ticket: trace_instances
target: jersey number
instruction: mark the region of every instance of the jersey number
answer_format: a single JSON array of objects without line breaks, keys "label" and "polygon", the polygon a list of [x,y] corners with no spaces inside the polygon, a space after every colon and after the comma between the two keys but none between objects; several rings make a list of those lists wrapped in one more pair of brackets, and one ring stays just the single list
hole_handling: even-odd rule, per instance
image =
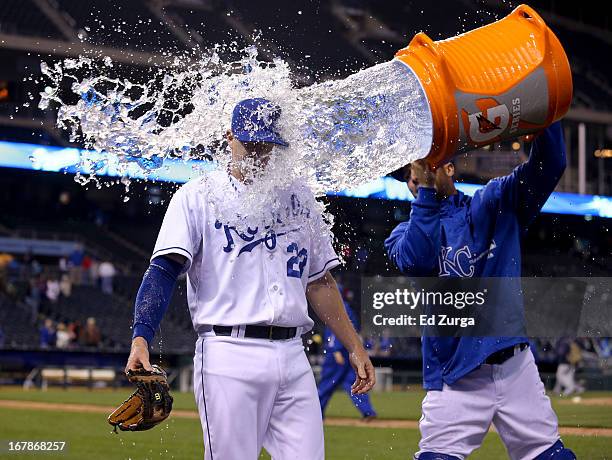
[{"label": "jersey number", "polygon": [[303,248],[300,250],[297,243],[291,243],[287,248],[287,254],[295,254],[287,260],[287,276],[290,277],[301,278],[308,258],[307,253],[307,249]]}]

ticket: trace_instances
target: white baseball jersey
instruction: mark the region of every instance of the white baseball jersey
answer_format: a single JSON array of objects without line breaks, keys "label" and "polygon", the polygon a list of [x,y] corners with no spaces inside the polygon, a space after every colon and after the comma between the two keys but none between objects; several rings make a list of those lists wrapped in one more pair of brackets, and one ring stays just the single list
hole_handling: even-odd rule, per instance
[{"label": "white baseball jersey", "polygon": [[[236,326],[250,324],[264,324],[302,328],[302,333],[310,329],[314,323],[308,315],[305,291],[308,283],[321,277],[329,270],[340,263],[328,236],[313,235],[309,225],[281,224],[274,229],[254,227],[242,232],[216,218],[211,200],[211,191],[229,202],[240,199],[240,192],[245,186],[224,171],[213,171],[205,178],[197,178],[182,186],[174,195],[165,214],[152,257],[173,253],[185,256],[188,260],[187,283],[189,307],[194,327],[197,331],[216,325]],[[299,196],[310,193],[304,186],[280,196],[294,211],[313,196]],[[307,219],[318,219],[322,217],[305,208],[298,210]]]}]

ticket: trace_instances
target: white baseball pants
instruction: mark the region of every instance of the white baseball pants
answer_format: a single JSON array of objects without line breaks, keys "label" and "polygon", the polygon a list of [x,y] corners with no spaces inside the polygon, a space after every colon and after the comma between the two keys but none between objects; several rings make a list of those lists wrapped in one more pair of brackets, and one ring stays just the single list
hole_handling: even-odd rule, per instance
[{"label": "white baseball pants", "polygon": [[421,439],[416,459],[421,452],[432,452],[453,455],[463,460],[480,446],[492,422],[506,447],[510,460],[531,460],[559,440],[558,421],[539,375],[531,350],[527,348],[500,365],[483,365],[451,386],[445,385],[442,391],[428,391],[422,403],[422,416],[420,422]]},{"label": "white baseball pants", "polygon": [[314,377],[300,338],[275,341],[257,339],[216,336],[211,332],[197,339],[194,360],[194,391],[203,430],[205,451],[204,460],[256,460],[259,456],[263,445],[274,460],[324,460],[324,439],[322,417]]},{"label": "white baseball pants", "polygon": [[566,396],[584,389],[575,381],[575,366],[565,363],[566,364],[561,363],[563,364],[559,364],[556,373],[556,383],[553,392],[558,394],[561,393]]}]

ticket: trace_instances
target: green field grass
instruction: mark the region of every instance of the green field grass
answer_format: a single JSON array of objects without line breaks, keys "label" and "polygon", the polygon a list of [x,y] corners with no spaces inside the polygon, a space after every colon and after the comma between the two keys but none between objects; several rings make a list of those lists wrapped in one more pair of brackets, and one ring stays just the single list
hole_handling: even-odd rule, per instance
[{"label": "green field grass", "polygon": [[[551,397],[553,406],[559,418],[559,426],[577,427],[612,428],[612,406],[589,406],[579,403],[573,404],[570,398]],[[421,403],[424,393],[419,391],[409,392],[373,393],[372,398],[373,403],[381,418],[396,419],[406,419],[419,420],[421,413]],[[331,401],[327,414],[328,416],[349,417],[357,417],[358,413],[348,398],[339,392]],[[583,395],[582,399],[595,398],[612,398],[612,393],[593,392]]]},{"label": "green field grass", "polygon": [[[36,390],[24,391],[18,388],[0,389],[0,399],[59,402],[60,403],[83,403],[110,406],[116,405],[128,396],[130,391],[126,389],[118,390],[102,390],[90,391],[83,389],[73,389],[66,391],[59,389],[52,389],[46,392]],[[581,427],[597,427],[612,428],[612,406],[589,406],[581,404],[573,404],[569,398],[551,397],[553,405],[559,417],[560,426]],[[373,403],[379,413],[379,417],[385,419],[401,419],[418,420],[420,416],[421,401],[424,393],[420,391],[373,393],[372,398]],[[331,401],[327,413],[331,417],[359,417],[358,413],[349,400],[343,393],[337,393]],[[192,393],[180,393],[176,392],[172,394],[175,398],[174,409],[197,410]],[[608,397],[612,399],[612,393],[598,392],[590,392],[583,395],[583,399]]]},{"label": "green field grass", "polygon": [[[55,458],[96,460],[101,459],[197,459],[203,457],[201,428],[198,419],[171,418],[157,429],[148,432],[113,434],[103,414],[0,408],[1,425],[0,438],[5,446],[7,440],[67,440],[67,451],[60,455],[34,455],[0,453],[0,459]],[[410,459],[418,440],[418,430],[377,428],[365,426],[351,427],[328,426],[325,431],[327,459],[337,460],[376,459]],[[125,390],[116,391],[58,390],[24,392],[18,389],[0,389],[0,399],[87,404],[114,406],[129,393]],[[567,404],[555,397],[561,424],[565,426],[587,426],[612,427],[611,407]],[[382,417],[418,420],[422,393],[416,392],[373,394],[373,401]],[[575,450],[581,460],[611,459],[612,437],[565,436],[564,441]],[[484,460],[501,459],[506,458],[503,447],[496,434],[490,432],[482,447],[470,458]],[[330,405],[328,415],[336,417],[354,417],[358,415],[344,394],[336,394]],[[195,409],[192,394],[175,393],[176,409]],[[606,393],[587,395],[591,397],[611,397]],[[261,458],[269,458],[264,453]]]}]

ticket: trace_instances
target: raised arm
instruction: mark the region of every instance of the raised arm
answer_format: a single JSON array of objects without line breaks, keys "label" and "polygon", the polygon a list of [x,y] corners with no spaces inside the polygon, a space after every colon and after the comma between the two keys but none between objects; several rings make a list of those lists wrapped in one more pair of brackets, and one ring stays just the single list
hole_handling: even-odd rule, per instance
[{"label": "raised arm", "polygon": [[500,178],[501,194],[502,205],[512,207],[516,212],[519,223],[524,230],[538,214],[548,198],[554,190],[566,167],[566,152],[561,122],[555,122],[533,141],[528,161],[518,166],[510,175]]},{"label": "raised arm", "polygon": [[357,376],[352,388],[353,394],[363,394],[369,391],[375,385],[375,375],[374,368],[362,344],[361,339],[355,330],[345,310],[342,299],[334,279],[328,271],[325,275],[308,284],[306,294],[309,303],[317,315],[331,330],[348,351],[351,364],[355,370]]},{"label": "raised arm", "polygon": [[436,192],[434,188],[422,186],[418,189],[417,197],[413,202],[409,220],[398,225],[384,242],[389,259],[405,274],[420,276],[432,275],[435,271],[440,249],[440,204],[436,197]]}]

